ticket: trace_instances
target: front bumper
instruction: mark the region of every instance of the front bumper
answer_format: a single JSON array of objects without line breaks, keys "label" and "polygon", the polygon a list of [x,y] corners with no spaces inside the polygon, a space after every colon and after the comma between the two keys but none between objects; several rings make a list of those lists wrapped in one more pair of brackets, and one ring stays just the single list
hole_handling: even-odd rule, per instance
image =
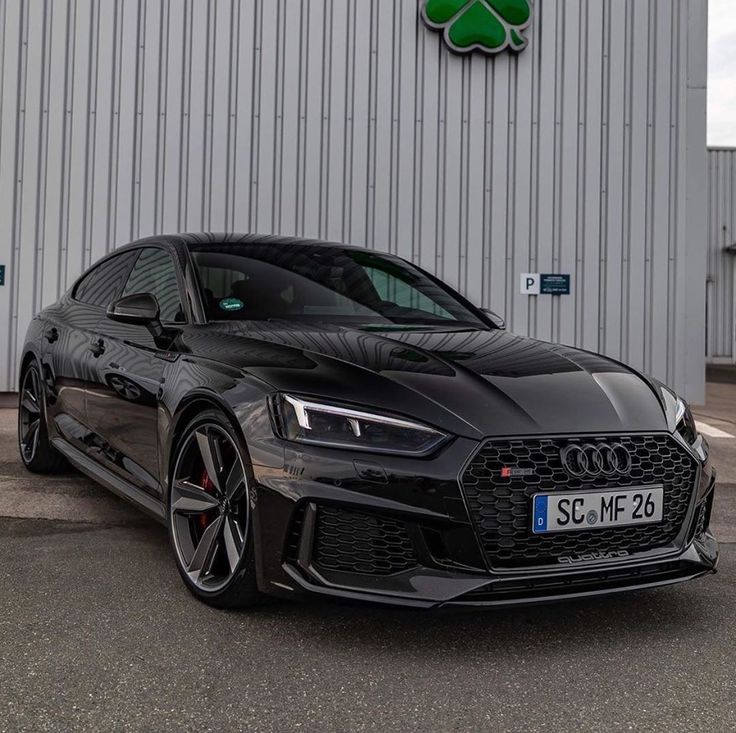
[{"label": "front bumper", "polygon": [[709,532],[698,542],[694,542],[676,558],[655,562],[634,562],[574,570],[489,579],[419,570],[372,582],[322,573],[313,568],[308,579],[296,567],[287,565],[286,569],[293,582],[287,593],[283,587],[278,595],[285,597],[300,595],[329,597],[406,607],[431,608],[464,606],[473,607],[496,607],[530,605],[608,595],[629,591],[657,588],[694,579],[715,572],[718,558],[718,544]]},{"label": "front bumper", "polygon": [[[499,569],[490,566],[458,478],[469,457],[475,455],[479,444],[459,439],[431,461],[393,458],[379,462],[333,450],[287,451],[283,470],[256,468],[257,496],[255,511],[256,552],[259,586],[263,592],[283,597],[318,596],[421,608],[452,606],[506,606],[552,602],[663,586],[688,580],[716,571],[719,546],[708,528],[716,478],[707,460],[700,468],[686,517],[676,543],[650,550],[608,556],[594,552],[543,566]],[[405,557],[410,544],[410,560]]]}]

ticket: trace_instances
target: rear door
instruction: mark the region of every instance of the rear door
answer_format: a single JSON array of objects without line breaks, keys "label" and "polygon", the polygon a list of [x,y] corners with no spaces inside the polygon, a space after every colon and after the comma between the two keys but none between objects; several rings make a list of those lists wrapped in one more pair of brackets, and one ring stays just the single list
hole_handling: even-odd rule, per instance
[{"label": "rear door", "polygon": [[78,449],[87,452],[89,445],[89,430],[86,405],[86,390],[92,375],[91,370],[96,339],[97,327],[107,307],[122,291],[134,259],[134,253],[129,252],[111,256],[94,267],[80,280],[71,293],[67,295],[54,307],[47,310],[44,328],[44,371],[50,387],[48,409],[52,430]]},{"label": "rear door", "polygon": [[176,343],[186,321],[182,284],[173,258],[165,247],[149,246],[139,249],[121,296],[145,293],[153,294],[159,302],[162,331],[158,334],[155,328],[134,324],[124,324],[105,318],[99,323],[97,336],[102,347],[92,361],[91,377],[87,393],[88,420],[94,433],[98,460],[132,484],[156,496],[160,494],[158,460],[158,409],[160,395],[168,369],[178,358]]}]

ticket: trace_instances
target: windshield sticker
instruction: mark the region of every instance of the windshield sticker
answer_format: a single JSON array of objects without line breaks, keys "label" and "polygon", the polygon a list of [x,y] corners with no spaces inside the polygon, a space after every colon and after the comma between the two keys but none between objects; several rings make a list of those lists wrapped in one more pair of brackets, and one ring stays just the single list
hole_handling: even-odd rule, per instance
[{"label": "windshield sticker", "polygon": [[226,298],[221,300],[219,304],[220,309],[229,312],[233,312],[241,310],[244,308],[244,303],[240,300],[236,298]]}]

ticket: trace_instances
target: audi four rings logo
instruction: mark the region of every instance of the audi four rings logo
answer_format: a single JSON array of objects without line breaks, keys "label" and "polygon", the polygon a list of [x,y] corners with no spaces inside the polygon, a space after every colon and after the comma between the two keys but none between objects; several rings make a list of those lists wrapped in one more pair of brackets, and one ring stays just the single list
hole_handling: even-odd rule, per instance
[{"label": "audi four rings logo", "polygon": [[632,458],[628,449],[621,443],[602,443],[598,444],[570,444],[561,451],[561,457],[563,465],[569,474],[576,478],[594,478],[602,476],[610,477],[628,475],[632,468]]}]

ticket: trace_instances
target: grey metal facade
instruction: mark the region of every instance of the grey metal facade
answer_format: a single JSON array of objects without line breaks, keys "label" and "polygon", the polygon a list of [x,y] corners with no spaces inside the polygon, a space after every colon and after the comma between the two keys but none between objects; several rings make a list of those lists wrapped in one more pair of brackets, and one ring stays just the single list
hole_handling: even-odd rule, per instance
[{"label": "grey metal facade", "polygon": [[[513,331],[604,352],[656,375],[698,402],[704,393],[706,178],[705,136],[707,0],[536,0],[528,50],[518,54],[455,56],[420,22],[418,0],[0,0],[0,264],[7,264],[7,283],[0,290],[0,391],[14,389],[23,334],[31,315],[64,291],[87,265],[114,247],[142,235],[177,230],[236,230],[316,236],[395,252],[438,274],[479,303],[502,313]],[[571,273],[572,296],[521,296],[518,279],[521,272]]]},{"label": "grey metal facade", "polygon": [[714,148],[708,152],[708,215],[707,328],[708,360],[716,363],[720,362],[733,363],[736,359],[734,344],[736,337],[736,304],[734,300],[736,268],[736,253],[727,253],[726,248],[733,247],[736,251],[736,149]]}]

